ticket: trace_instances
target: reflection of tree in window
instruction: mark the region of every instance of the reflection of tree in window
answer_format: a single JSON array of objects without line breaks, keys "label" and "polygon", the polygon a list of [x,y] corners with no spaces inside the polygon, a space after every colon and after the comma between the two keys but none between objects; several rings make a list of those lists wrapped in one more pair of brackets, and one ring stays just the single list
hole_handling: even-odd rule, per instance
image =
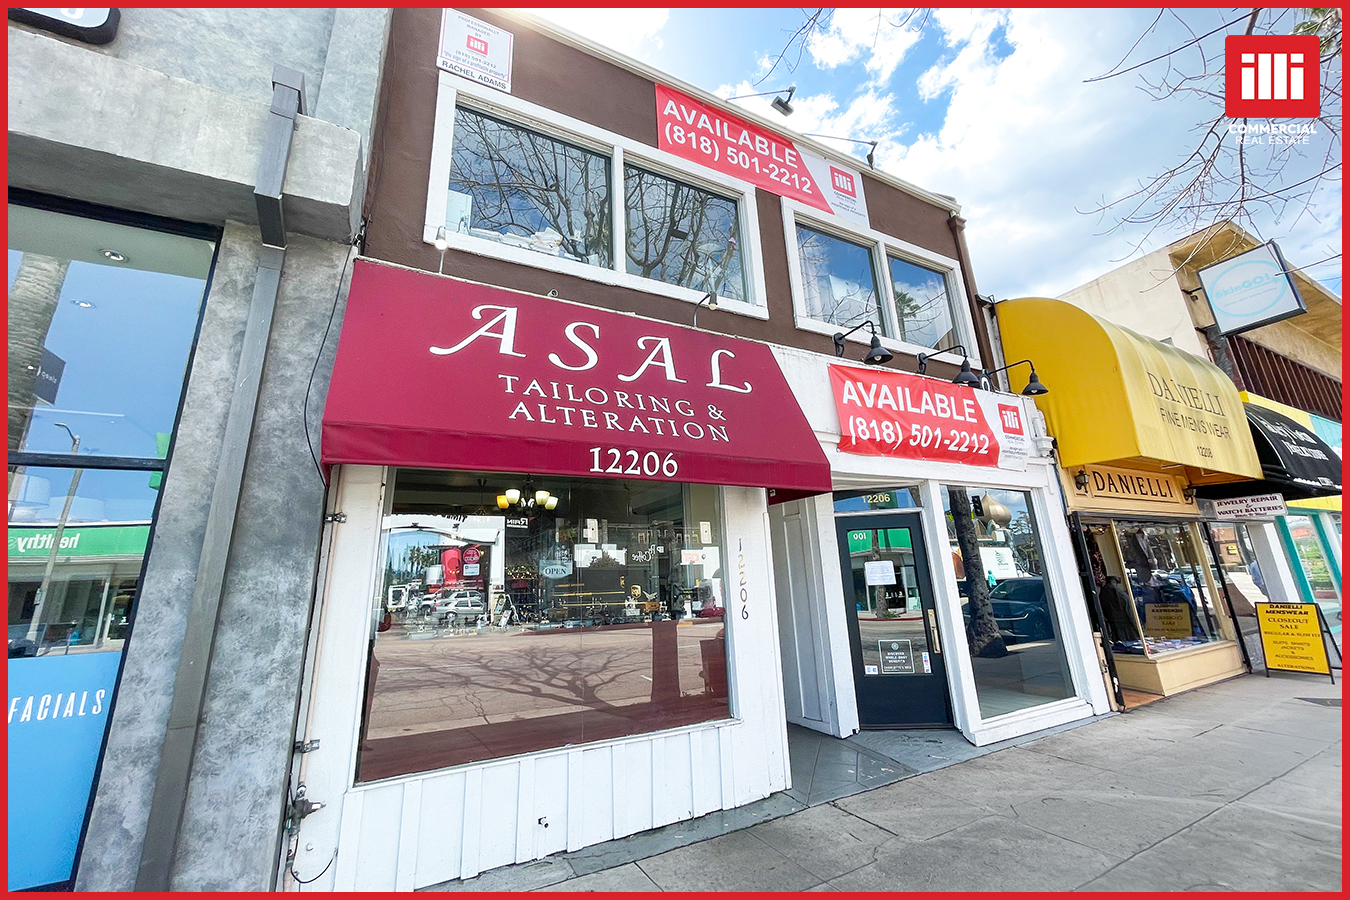
[{"label": "reflection of tree in window", "polygon": [[469,195],[471,206],[470,226],[477,235],[605,267],[612,266],[609,160],[605,157],[544,136],[461,108],[456,110],[450,192]]},{"label": "reflection of tree in window", "polygon": [[10,289],[9,316],[9,402],[8,419],[9,451],[15,451],[24,445],[33,412],[37,371],[42,361],[42,354],[62,290],[70,260],[57,259],[29,252],[23,255]]},{"label": "reflection of tree in window", "polygon": [[893,257],[888,258],[900,338],[914,344],[937,349],[951,348],[960,342],[956,338],[946,280],[942,274]]},{"label": "reflection of tree in window", "polygon": [[799,225],[797,236],[807,317],[846,328],[852,327],[866,321],[882,324],[870,251],[865,248]]},{"label": "reflection of tree in window", "polygon": [[625,166],[625,195],[627,214],[626,267],[630,273],[697,290],[711,291],[722,297],[745,301],[746,295],[740,249],[736,202],[631,166]]}]

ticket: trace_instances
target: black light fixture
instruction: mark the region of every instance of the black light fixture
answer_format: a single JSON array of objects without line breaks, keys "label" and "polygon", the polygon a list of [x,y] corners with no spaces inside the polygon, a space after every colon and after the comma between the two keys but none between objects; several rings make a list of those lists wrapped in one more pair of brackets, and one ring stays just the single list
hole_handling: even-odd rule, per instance
[{"label": "black light fixture", "polygon": [[697,328],[697,319],[698,309],[706,304],[709,309],[714,311],[718,309],[717,300],[717,295],[713,292],[708,292],[704,297],[699,300],[694,309],[693,320],[692,326]]},{"label": "black light fixture", "polygon": [[814,133],[809,133],[804,136],[823,138],[846,141],[859,144],[865,144],[870,146],[866,159],[870,168],[875,168],[874,159],[875,150],[879,142],[874,140],[861,140],[843,137]]},{"label": "black light fixture", "polygon": [[885,363],[893,359],[893,354],[881,346],[875,323],[869,320],[865,320],[846,332],[840,332],[832,335],[836,357],[842,357],[845,351],[845,338],[864,326],[869,327],[872,335],[870,347],[862,361],[869,365],[877,365]]},{"label": "black light fixture", "polygon": [[[966,386],[977,387],[982,383],[980,377],[973,372],[968,359],[968,350],[959,344],[952,347],[943,349],[935,352],[953,352],[960,350],[962,354],[961,370],[953,380],[953,383]],[[927,364],[935,354],[926,354],[920,353],[917,358],[918,365],[917,373],[921,375],[926,373]]]},{"label": "black light fixture", "polygon": [[1034,364],[1028,359],[1024,359],[985,373],[985,377],[991,378],[991,385],[993,375],[1005,371],[1022,364],[1026,364],[1032,367],[1028,383],[1020,393],[1025,396],[1038,396],[1048,394],[1049,390],[1039,379],[1034,368]]},{"label": "black light fixture", "polygon": [[[795,93],[796,85],[794,84],[789,86],[786,97],[776,96],[771,104],[774,109],[785,116],[792,115],[793,109],[790,101]],[[772,91],[742,95],[726,98],[728,101],[781,93],[777,90]]]},{"label": "black light fixture", "polygon": [[1086,491],[1089,483],[1089,477],[1084,468],[1080,468],[1074,475],[1074,483],[1077,489],[1081,491]]}]

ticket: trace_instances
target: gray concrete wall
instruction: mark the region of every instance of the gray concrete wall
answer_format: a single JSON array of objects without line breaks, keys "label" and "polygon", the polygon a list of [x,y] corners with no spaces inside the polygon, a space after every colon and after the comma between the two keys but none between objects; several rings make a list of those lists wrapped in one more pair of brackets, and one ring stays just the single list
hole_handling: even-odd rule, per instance
[{"label": "gray concrete wall", "polygon": [[[304,72],[309,116],[298,117],[283,192],[290,239],[266,358],[223,589],[218,631],[173,877],[176,890],[267,890],[273,886],[282,847],[280,833],[322,521],[324,487],[306,445],[302,404],[316,356],[322,353],[309,401],[314,447],[342,317],[339,282],[359,220],[365,185],[365,150],[375,115],[389,14],[379,9],[125,9],[118,38],[100,49],[11,23],[9,31],[9,181],[10,185],[224,228],[161,502],[76,883],[79,890],[133,890],[187,621],[260,252],[253,195],[275,63]],[[339,303],[326,344],[321,342],[335,303]]]},{"label": "gray concrete wall", "polygon": [[[308,382],[329,315],[338,301],[339,279],[350,247],[297,237],[288,248],[227,569],[214,657],[206,694],[206,716],[197,748],[173,881],[173,890],[269,890],[281,848],[281,826],[323,512],[325,486],[308,450],[301,412]],[[338,333],[333,329],[311,393],[314,448]]]},{"label": "gray concrete wall", "polygon": [[[388,9],[270,8],[122,8],[117,36],[109,44],[97,47],[57,36],[52,39],[257,103],[270,104],[273,65],[280,62],[305,74],[307,109],[311,115],[358,132],[364,145],[368,145],[389,17]],[[10,29],[45,34],[42,30],[10,23]]]},{"label": "gray concrete wall", "polygon": [[[209,224],[257,223],[253,191],[270,103],[223,92],[51,38],[11,27],[8,34],[9,124],[9,185],[113,206]],[[354,231],[365,186],[360,134],[309,116],[298,118],[283,193],[289,230],[346,242]],[[270,96],[270,70],[263,81]]]}]

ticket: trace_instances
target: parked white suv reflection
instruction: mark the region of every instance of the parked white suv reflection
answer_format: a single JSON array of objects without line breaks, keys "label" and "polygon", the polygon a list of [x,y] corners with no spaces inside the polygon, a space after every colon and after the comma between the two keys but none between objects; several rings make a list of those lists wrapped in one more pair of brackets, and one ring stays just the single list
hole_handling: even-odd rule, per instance
[{"label": "parked white suv reflection", "polygon": [[443,589],[433,597],[425,598],[422,602],[422,610],[424,614],[433,614],[439,616],[451,616],[460,621],[476,618],[486,614],[486,602],[484,593],[480,590],[472,589]]}]

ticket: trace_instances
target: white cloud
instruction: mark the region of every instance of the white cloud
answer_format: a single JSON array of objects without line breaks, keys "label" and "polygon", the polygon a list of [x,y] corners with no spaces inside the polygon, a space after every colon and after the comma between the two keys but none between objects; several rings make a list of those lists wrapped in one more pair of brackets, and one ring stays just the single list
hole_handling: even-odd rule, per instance
[{"label": "white cloud", "polygon": [[816,65],[826,70],[863,58],[873,86],[887,83],[908,51],[921,38],[921,32],[913,26],[919,21],[905,10],[840,8],[833,11],[828,28],[820,29],[812,35],[807,48]]},{"label": "white cloud", "polygon": [[[1003,298],[1026,295],[1053,296],[1105,273],[1136,253],[1133,246],[1146,236],[1141,226],[1112,232],[1115,219],[1082,214],[1106,200],[1114,200],[1178,162],[1197,142],[1192,126],[1214,113],[1205,101],[1153,101],[1141,92],[1133,74],[1089,84],[1084,80],[1104,73],[1123,55],[1152,19],[1146,12],[1018,9],[1003,13],[943,10],[937,19],[952,53],[922,75],[919,85],[924,99],[944,98],[948,105],[941,127],[901,143],[884,143],[877,153],[879,166],[911,182],[956,197],[968,222],[968,242],[980,289]],[[1340,250],[1340,189],[1337,183],[1320,199],[1317,217],[1262,222],[1263,237],[1278,239],[1291,262],[1310,264]],[[999,24],[1006,24],[1006,57],[996,60],[989,43]],[[1152,235],[1145,252],[1183,235],[1176,231]],[[1331,276],[1339,289],[1339,259]]]},{"label": "white cloud", "polygon": [[662,49],[663,44],[659,35],[669,19],[669,8],[542,8],[521,10],[611,49],[637,59],[644,59],[649,51]]}]

